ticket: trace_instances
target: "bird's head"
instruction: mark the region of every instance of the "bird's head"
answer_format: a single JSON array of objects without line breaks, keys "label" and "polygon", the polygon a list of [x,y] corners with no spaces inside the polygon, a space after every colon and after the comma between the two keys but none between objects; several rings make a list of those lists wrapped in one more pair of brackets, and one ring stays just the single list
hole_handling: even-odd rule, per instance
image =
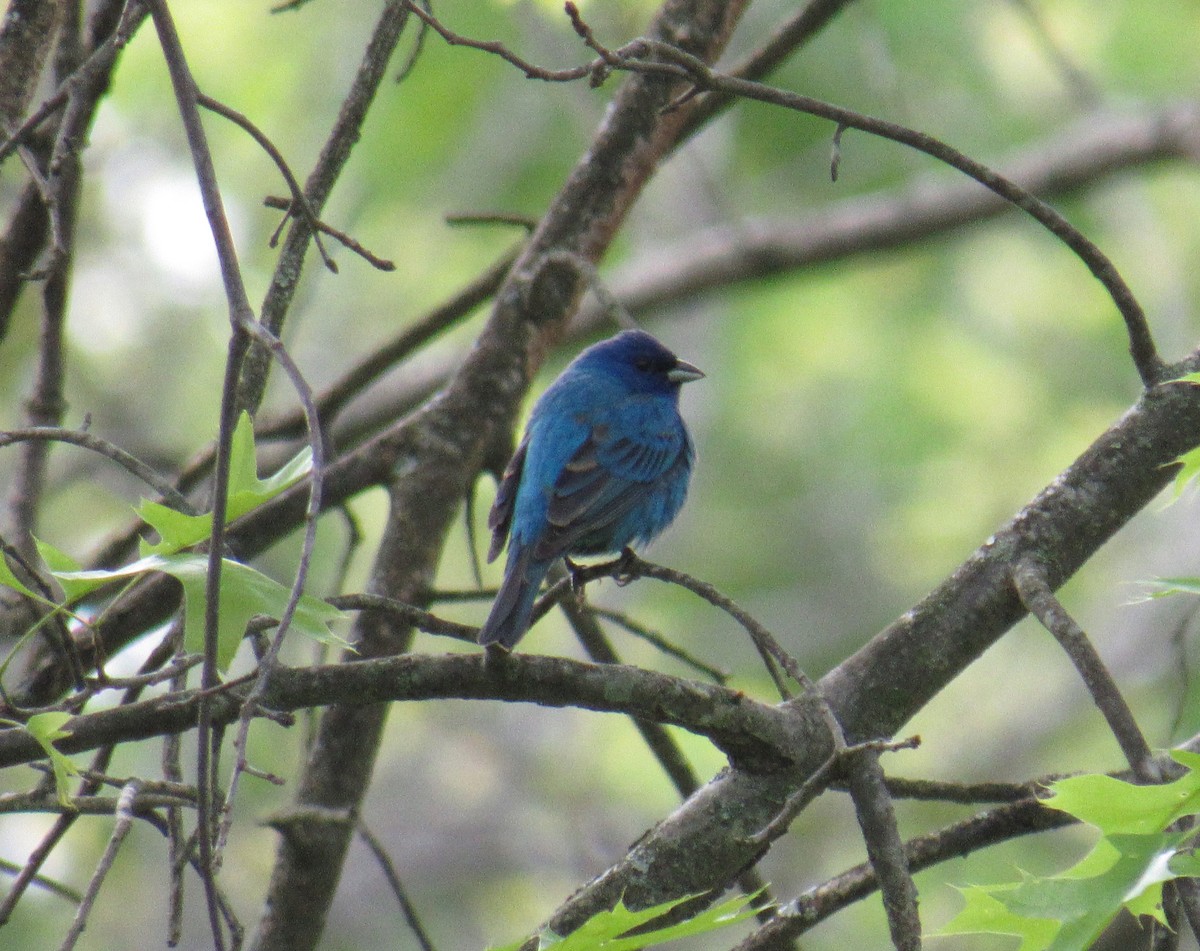
[{"label": "bird's head", "polygon": [[605,373],[619,378],[631,391],[641,393],[674,393],[684,383],[704,377],[704,373],[691,364],[681,360],[651,335],[639,330],[627,330],[590,347],[577,358],[576,365],[582,370]]}]

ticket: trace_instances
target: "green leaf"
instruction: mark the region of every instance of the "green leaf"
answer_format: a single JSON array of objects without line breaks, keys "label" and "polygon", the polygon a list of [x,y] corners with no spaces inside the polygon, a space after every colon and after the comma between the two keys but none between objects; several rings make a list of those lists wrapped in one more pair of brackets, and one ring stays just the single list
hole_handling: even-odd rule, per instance
[{"label": "green leaf", "polygon": [[1021,951],[1085,951],[1124,906],[1139,914],[1152,914],[1161,921],[1162,883],[1175,877],[1168,866],[1185,834],[1159,834],[1143,836],[1127,835],[1101,839],[1092,853],[1067,872],[1046,878],[1024,875],[1021,883],[963,889],[966,907],[942,929],[941,934],[992,933],[1021,936]]},{"label": "green leaf", "polygon": [[[757,895],[739,895],[713,906],[684,921],[628,935],[630,931],[641,927],[697,896],[689,895],[636,911],[628,908],[621,900],[613,909],[597,913],[569,936],[561,937],[550,933],[542,934],[538,948],[560,951],[634,951],[725,928],[754,916],[755,910],[749,905]],[[515,951],[525,944],[523,940],[494,951]]]},{"label": "green leaf", "polygon": [[[221,573],[218,636],[218,665],[225,670],[236,653],[251,617],[262,615],[280,618],[291,595],[288,588],[249,566],[224,558]],[[173,555],[162,558],[163,566],[159,569],[179,579],[184,589],[184,640],[188,651],[203,651],[206,595],[207,557],[200,555]],[[353,650],[352,646],[330,630],[329,625],[342,617],[342,612],[317,598],[303,595],[300,599],[292,621],[292,628],[321,642]]]},{"label": "green leaf", "polygon": [[253,426],[249,413],[243,412],[236,426],[231,447],[229,492],[227,506],[228,519],[232,521],[268,501],[302,478],[312,470],[312,458],[311,447],[304,448],[272,476],[266,479],[258,479],[255,448],[253,440]]},{"label": "green leaf", "polygon": [[[290,597],[290,589],[248,566],[230,559],[222,559],[218,635],[218,664],[223,670],[232,661],[250,619],[259,614],[280,618]],[[62,583],[94,587],[112,580],[132,577],[151,571],[161,571],[180,580],[184,594],[185,647],[197,653],[203,650],[208,558],[203,554],[151,554],[119,569],[64,572],[53,573]],[[303,594],[293,615],[292,628],[322,643],[353,650],[350,644],[330,630],[329,625],[343,616],[341,611],[314,597]]]},{"label": "green leaf", "polygon": [[155,544],[142,539],[138,552],[143,556],[154,554],[168,555],[197,544],[210,536],[212,527],[212,514],[190,515],[144,498],[136,511],[137,515],[158,533],[160,541]]},{"label": "green leaf", "polygon": [[62,729],[63,725],[72,717],[69,713],[53,711],[32,715],[23,727],[32,735],[49,757],[54,777],[58,801],[66,808],[72,808],[69,784],[71,778],[79,775],[78,768],[62,753],[53,746],[54,741],[69,736],[69,732]]},{"label": "green leaf", "polygon": [[1107,835],[1125,834],[1143,835],[1161,831],[1182,816],[1200,813],[1200,773],[1190,771],[1179,779],[1164,785],[1135,785],[1102,775],[1087,775],[1068,778],[1052,784],[1053,795],[1042,802],[1045,806],[1066,812],[1098,828]]},{"label": "green leaf", "polygon": [[1200,447],[1182,455],[1174,461],[1182,465],[1174,481],[1174,487],[1175,497],[1178,498],[1187,487],[1200,473]]},{"label": "green leaf", "polygon": [[1189,852],[1196,830],[1168,831],[1181,818],[1200,813],[1200,755],[1183,751],[1172,751],[1173,758],[1188,769],[1182,777],[1168,784],[1138,786],[1098,774],[1074,777],[1051,784],[1053,795],[1043,804],[1068,813],[1098,828],[1103,834],[1091,852],[1069,870],[1049,877],[1022,876],[1022,882],[962,890],[966,905],[940,933],[947,934],[987,932],[1021,937],[1021,951],[1081,951],[1089,946],[1123,907],[1138,916],[1148,915],[1166,923],[1161,905],[1163,883],[1200,871],[1200,863]]},{"label": "green leaf", "polygon": [[964,908],[936,934],[942,935],[965,934],[995,934],[1016,936],[1022,939],[1018,951],[1037,951],[1048,947],[1062,926],[1059,921],[1049,918],[1030,918],[1014,912],[1004,902],[994,895],[995,890],[1010,889],[1016,886],[998,886],[994,888],[978,886],[959,889],[965,900]]},{"label": "green leaf", "polygon": [[10,588],[24,595],[41,601],[41,598],[21,582],[16,576],[8,564],[6,558],[0,554],[0,585]]},{"label": "green leaf", "polygon": [[[226,519],[232,521],[262,505],[308,474],[312,467],[312,447],[305,447],[268,479],[258,479],[252,420],[244,411],[235,428],[231,445],[229,483],[226,508]],[[213,514],[189,515],[149,500],[143,500],[137,511],[138,515],[158,533],[160,541],[155,544],[142,540],[140,554],[172,554],[199,543],[211,535]]]},{"label": "green leaf", "polygon": [[51,544],[39,539],[34,539],[39,555],[54,577],[58,580],[68,604],[74,602],[112,579],[104,577],[89,577],[90,573],[80,571],[80,564],[69,555]]}]

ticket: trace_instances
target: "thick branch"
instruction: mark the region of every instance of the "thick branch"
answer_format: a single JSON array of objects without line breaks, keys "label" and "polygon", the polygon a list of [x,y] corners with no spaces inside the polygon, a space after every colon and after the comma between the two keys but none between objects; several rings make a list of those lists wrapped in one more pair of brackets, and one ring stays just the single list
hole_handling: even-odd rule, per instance
[{"label": "thick branch", "polygon": [[[65,4],[54,0],[13,0],[8,5],[0,31],[0,122],[9,126],[18,124],[25,112],[42,71]],[[0,126],[0,141],[8,137],[6,130]]]},{"label": "thick branch", "polygon": [[[591,664],[568,659],[518,654],[499,664],[488,665],[484,654],[412,655],[308,668],[278,668],[270,677],[261,705],[268,710],[285,712],[336,704],[359,706],[388,702],[440,699],[496,700],[628,714],[649,722],[670,724],[706,737],[727,754],[755,769],[782,769],[808,744],[808,725],[794,710],[763,704],[738,691],[619,664]],[[201,691],[191,690],[74,717],[64,727],[71,735],[55,744],[65,753],[77,753],[102,746],[183,732],[196,726]],[[45,758],[43,750],[23,728],[0,730],[0,768]],[[250,685],[242,683],[212,695],[212,722],[217,726],[234,721]],[[825,731],[822,722],[812,720],[818,736]]]}]

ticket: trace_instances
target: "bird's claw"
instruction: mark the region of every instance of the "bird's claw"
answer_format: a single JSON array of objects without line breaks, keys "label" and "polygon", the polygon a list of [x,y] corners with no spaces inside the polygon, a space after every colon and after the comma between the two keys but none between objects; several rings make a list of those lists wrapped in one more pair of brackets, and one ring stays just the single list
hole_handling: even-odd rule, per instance
[{"label": "bird's claw", "polygon": [[636,580],[637,574],[632,570],[637,557],[634,551],[629,546],[625,546],[620,554],[613,564],[612,573],[615,583],[619,586],[624,586]]},{"label": "bird's claw", "polygon": [[568,557],[564,557],[564,562],[569,575],[571,591],[577,602],[582,605],[584,601],[584,596],[586,584],[586,579],[584,576],[584,566],[577,563]]}]

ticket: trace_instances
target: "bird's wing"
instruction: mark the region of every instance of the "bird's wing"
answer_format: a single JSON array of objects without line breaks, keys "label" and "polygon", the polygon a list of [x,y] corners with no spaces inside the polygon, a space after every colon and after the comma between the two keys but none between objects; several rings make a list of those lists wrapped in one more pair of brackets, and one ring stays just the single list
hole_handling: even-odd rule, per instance
[{"label": "bird's wing", "polygon": [[667,419],[650,417],[633,426],[628,422],[595,424],[584,442],[565,464],[554,483],[548,502],[546,531],[535,547],[535,558],[552,558],[570,551],[580,538],[594,535],[615,524],[647,497],[653,483],[669,474],[672,468],[688,466],[687,437],[673,414]]},{"label": "bird's wing", "polygon": [[487,558],[488,562],[494,561],[504,546],[512,521],[515,501],[523,470],[529,441],[527,436],[517,448],[508,464],[497,488],[497,492],[488,519],[488,528],[493,532]]}]

